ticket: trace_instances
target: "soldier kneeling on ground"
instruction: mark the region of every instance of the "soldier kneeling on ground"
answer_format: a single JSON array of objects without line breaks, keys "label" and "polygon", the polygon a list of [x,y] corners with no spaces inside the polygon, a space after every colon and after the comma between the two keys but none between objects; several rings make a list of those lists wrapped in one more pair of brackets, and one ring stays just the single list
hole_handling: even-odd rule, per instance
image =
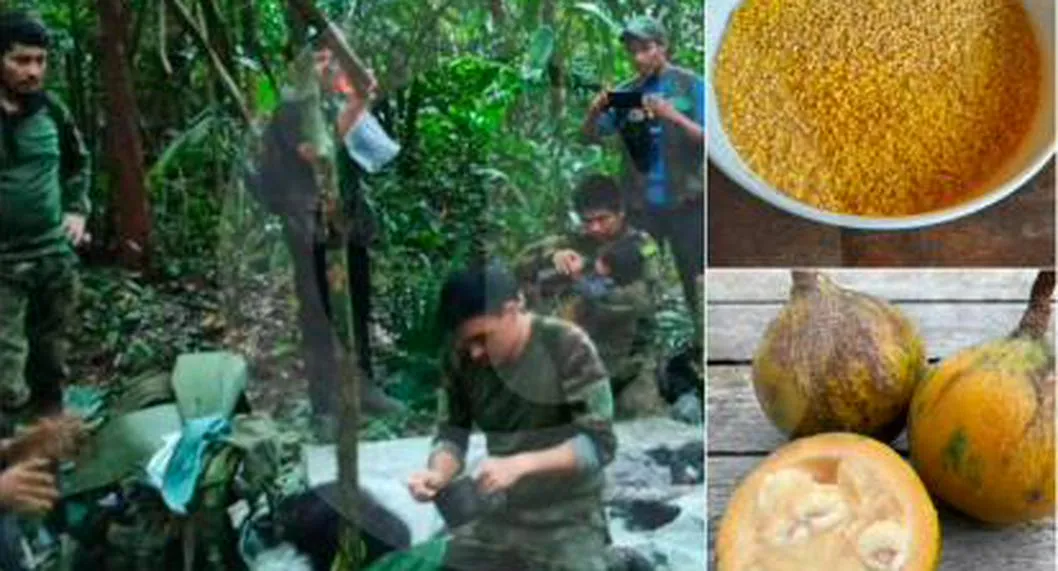
[{"label": "soldier kneeling on ground", "polygon": [[[579,184],[573,197],[574,207],[581,221],[580,231],[547,238],[526,248],[517,258],[516,273],[527,295],[529,306],[538,313],[556,314],[575,322],[587,331],[610,375],[615,401],[615,414],[619,418],[662,414],[667,408],[657,389],[657,353],[655,314],[659,285],[656,244],[647,234],[631,227],[626,222],[623,202],[618,185],[609,176],[591,175]],[[596,264],[602,254],[608,251],[611,266]]]}]

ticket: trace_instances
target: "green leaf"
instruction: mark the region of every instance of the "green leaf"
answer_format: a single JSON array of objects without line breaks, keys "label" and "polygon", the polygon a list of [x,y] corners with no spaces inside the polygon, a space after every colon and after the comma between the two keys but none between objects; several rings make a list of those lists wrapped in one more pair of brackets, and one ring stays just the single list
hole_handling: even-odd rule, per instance
[{"label": "green leaf", "polygon": [[258,77],[256,88],[256,102],[260,112],[268,113],[272,113],[278,105],[279,97],[277,91],[271,81],[265,76],[262,75]]},{"label": "green leaf", "polygon": [[573,7],[594,17],[609,27],[610,31],[616,34],[620,34],[622,28],[605,10],[595,3],[587,2],[579,2]]},{"label": "green leaf", "polygon": [[528,55],[529,59],[528,64],[530,70],[542,70],[546,67],[552,56],[555,46],[555,31],[549,26],[543,26],[535,32],[531,41]]},{"label": "green leaf", "polygon": [[148,181],[163,175],[169,164],[181,149],[187,144],[196,145],[209,133],[209,129],[216,118],[209,110],[199,115],[198,120],[190,128],[179,135],[168,145],[148,172]]}]

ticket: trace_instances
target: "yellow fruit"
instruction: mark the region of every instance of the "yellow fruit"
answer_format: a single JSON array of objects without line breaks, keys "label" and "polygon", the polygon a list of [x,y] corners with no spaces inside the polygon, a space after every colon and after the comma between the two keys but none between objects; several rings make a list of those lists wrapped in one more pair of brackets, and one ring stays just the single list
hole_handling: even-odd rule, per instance
[{"label": "yellow fruit", "polygon": [[774,452],[742,481],[731,498],[719,527],[716,543],[718,571],[804,571],[809,569],[871,571],[932,571],[938,567],[941,553],[941,537],[937,514],[926,490],[910,466],[887,446],[867,437],[850,433],[827,433],[795,440]]},{"label": "yellow fruit", "polygon": [[1055,509],[1055,430],[1054,426],[1055,360],[1052,344],[1044,339],[1050,323],[1050,298],[1054,288],[1054,272],[1041,272],[1033,286],[1032,299],[1019,327],[1009,337],[966,349],[943,361],[914,395],[909,423],[909,439],[912,462],[931,492],[956,508],[986,523],[1005,524],[1052,517]]},{"label": "yellow fruit", "polygon": [[752,378],[757,398],[768,418],[788,436],[799,437],[823,432],[844,431],[868,435],[887,441],[893,439],[903,428],[908,407],[916,385],[925,373],[926,360],[923,345],[914,326],[898,309],[881,299],[840,287],[827,277],[815,272],[794,271],[790,300],[768,328],[754,358]]}]

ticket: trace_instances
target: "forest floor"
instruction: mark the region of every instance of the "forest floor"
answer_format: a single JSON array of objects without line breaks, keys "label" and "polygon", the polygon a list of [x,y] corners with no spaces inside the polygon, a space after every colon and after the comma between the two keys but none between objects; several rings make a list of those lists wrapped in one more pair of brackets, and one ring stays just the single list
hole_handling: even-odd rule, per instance
[{"label": "forest floor", "polygon": [[[303,373],[296,313],[297,303],[289,277],[254,275],[228,296],[211,278],[188,277],[150,283],[124,272],[109,269],[89,268],[82,271],[80,321],[75,331],[70,363],[77,383],[108,388],[121,379],[150,370],[171,370],[179,354],[199,351],[228,350],[243,356],[250,365],[250,381],[247,392],[253,411],[273,417],[277,422],[307,429],[309,410],[307,399],[308,384]],[[366,424],[363,439],[377,439],[426,434],[432,425],[432,411],[411,411],[406,414]],[[393,349],[388,335],[376,327],[374,333],[376,357]],[[392,375],[376,362],[375,369],[383,380]]]}]

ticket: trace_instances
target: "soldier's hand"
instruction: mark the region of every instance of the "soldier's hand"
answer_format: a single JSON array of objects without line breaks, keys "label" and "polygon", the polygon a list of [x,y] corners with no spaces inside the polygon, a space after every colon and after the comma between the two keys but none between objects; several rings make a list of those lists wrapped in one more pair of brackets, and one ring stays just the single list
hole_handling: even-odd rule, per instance
[{"label": "soldier's hand", "polygon": [[651,116],[672,121],[676,117],[677,113],[671,102],[657,95],[649,95],[644,97],[643,103],[648,112]]},{"label": "soldier's hand", "polygon": [[446,479],[440,472],[433,470],[426,470],[417,472],[411,475],[408,482],[408,488],[410,493],[414,499],[420,502],[432,501],[440,490],[447,486],[449,482]]},{"label": "soldier's hand", "polygon": [[573,250],[569,249],[563,249],[554,253],[552,257],[552,261],[556,270],[562,274],[575,276],[580,274],[584,268],[584,260],[580,254]]},{"label": "soldier's hand", "polygon": [[589,108],[589,113],[592,115],[599,115],[609,106],[609,90],[607,88],[598,93],[593,100]]},{"label": "soldier's hand", "polygon": [[87,439],[88,433],[82,420],[73,415],[59,415],[42,419],[10,440],[6,450],[7,462],[16,463],[36,457],[63,461],[74,458]]},{"label": "soldier's hand", "polygon": [[68,213],[64,215],[63,224],[63,228],[66,235],[75,248],[88,241],[89,236],[86,232],[86,216],[74,213]]},{"label": "soldier's hand", "polygon": [[50,463],[47,459],[36,458],[13,465],[0,473],[0,504],[8,509],[21,514],[42,514],[50,511],[59,497],[54,477],[50,471]]},{"label": "soldier's hand", "polygon": [[488,458],[482,462],[477,479],[478,488],[483,493],[487,494],[507,490],[521,479],[529,471],[526,461],[519,455],[499,458]]}]

